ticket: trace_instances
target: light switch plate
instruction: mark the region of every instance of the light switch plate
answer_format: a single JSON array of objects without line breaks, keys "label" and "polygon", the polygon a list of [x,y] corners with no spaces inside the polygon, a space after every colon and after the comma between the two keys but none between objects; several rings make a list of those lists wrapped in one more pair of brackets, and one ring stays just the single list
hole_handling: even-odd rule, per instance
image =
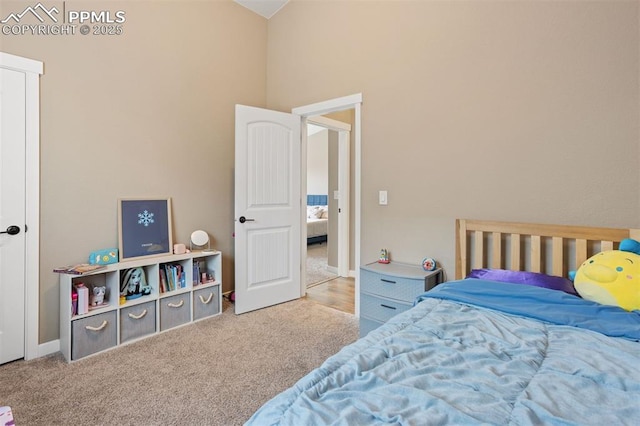
[{"label": "light switch plate", "polygon": [[387,195],[387,191],[385,190],[383,191],[379,191],[379,204],[382,205],[387,205],[388,201]]}]

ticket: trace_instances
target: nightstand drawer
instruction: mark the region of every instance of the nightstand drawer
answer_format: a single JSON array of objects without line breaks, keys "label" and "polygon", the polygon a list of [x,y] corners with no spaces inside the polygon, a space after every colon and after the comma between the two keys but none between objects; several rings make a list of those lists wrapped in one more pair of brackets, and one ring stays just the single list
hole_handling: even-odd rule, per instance
[{"label": "nightstand drawer", "polygon": [[156,330],[156,301],[151,301],[142,304],[124,308],[120,312],[120,342],[123,343],[127,341],[154,333]]},{"label": "nightstand drawer", "polygon": [[160,330],[163,331],[190,322],[191,318],[191,312],[190,293],[184,293],[160,299]]},{"label": "nightstand drawer", "polygon": [[362,314],[371,319],[383,322],[387,321],[396,315],[407,310],[412,307],[412,304],[402,302],[383,298],[367,294],[361,294],[361,298],[360,301]]},{"label": "nightstand drawer", "polygon": [[112,347],[116,346],[117,342],[117,315],[116,310],[72,321],[71,352],[71,359],[76,360]]},{"label": "nightstand drawer", "polygon": [[412,303],[416,297],[425,292],[425,281],[424,277],[415,279],[388,275],[377,272],[373,272],[366,269],[361,269],[361,291],[385,297]]}]

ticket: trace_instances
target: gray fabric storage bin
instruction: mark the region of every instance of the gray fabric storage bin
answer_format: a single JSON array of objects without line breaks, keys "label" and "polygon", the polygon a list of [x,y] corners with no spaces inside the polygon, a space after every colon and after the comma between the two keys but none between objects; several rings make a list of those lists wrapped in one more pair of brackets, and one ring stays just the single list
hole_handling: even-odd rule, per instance
[{"label": "gray fabric storage bin", "polygon": [[220,286],[214,286],[212,287],[203,288],[193,292],[193,319],[196,320],[204,318],[219,313],[219,308]]},{"label": "gray fabric storage bin", "polygon": [[117,342],[117,313],[116,310],[72,321],[72,327],[71,348],[72,360],[76,360],[112,347],[116,346]]},{"label": "gray fabric storage bin", "polygon": [[124,308],[120,310],[120,343],[122,343],[157,332],[156,331],[156,301],[150,301],[145,303]]},{"label": "gray fabric storage bin", "polygon": [[163,331],[187,323],[191,321],[191,298],[190,293],[185,292],[174,296],[159,299],[160,307],[160,330]]}]

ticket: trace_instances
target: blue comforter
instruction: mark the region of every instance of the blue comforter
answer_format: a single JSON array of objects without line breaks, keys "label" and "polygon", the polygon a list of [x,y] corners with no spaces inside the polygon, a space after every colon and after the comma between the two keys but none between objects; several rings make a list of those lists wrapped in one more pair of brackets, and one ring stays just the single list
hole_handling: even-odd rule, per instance
[{"label": "blue comforter", "polygon": [[365,337],[346,347],[300,380],[291,388],[278,395],[256,412],[246,425],[365,425],[382,424],[423,425],[427,424],[598,425],[640,425],[640,313],[599,305],[559,291],[483,280],[470,279],[442,284],[421,296],[415,307],[397,316]]}]

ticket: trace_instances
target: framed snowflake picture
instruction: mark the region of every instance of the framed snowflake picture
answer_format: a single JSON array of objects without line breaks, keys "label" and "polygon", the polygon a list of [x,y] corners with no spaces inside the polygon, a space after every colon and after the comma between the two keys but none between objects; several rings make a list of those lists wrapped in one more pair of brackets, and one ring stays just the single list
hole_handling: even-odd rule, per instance
[{"label": "framed snowflake picture", "polygon": [[120,261],[129,260],[147,256],[172,254],[171,198],[145,199],[118,199],[118,215],[119,249]]}]

